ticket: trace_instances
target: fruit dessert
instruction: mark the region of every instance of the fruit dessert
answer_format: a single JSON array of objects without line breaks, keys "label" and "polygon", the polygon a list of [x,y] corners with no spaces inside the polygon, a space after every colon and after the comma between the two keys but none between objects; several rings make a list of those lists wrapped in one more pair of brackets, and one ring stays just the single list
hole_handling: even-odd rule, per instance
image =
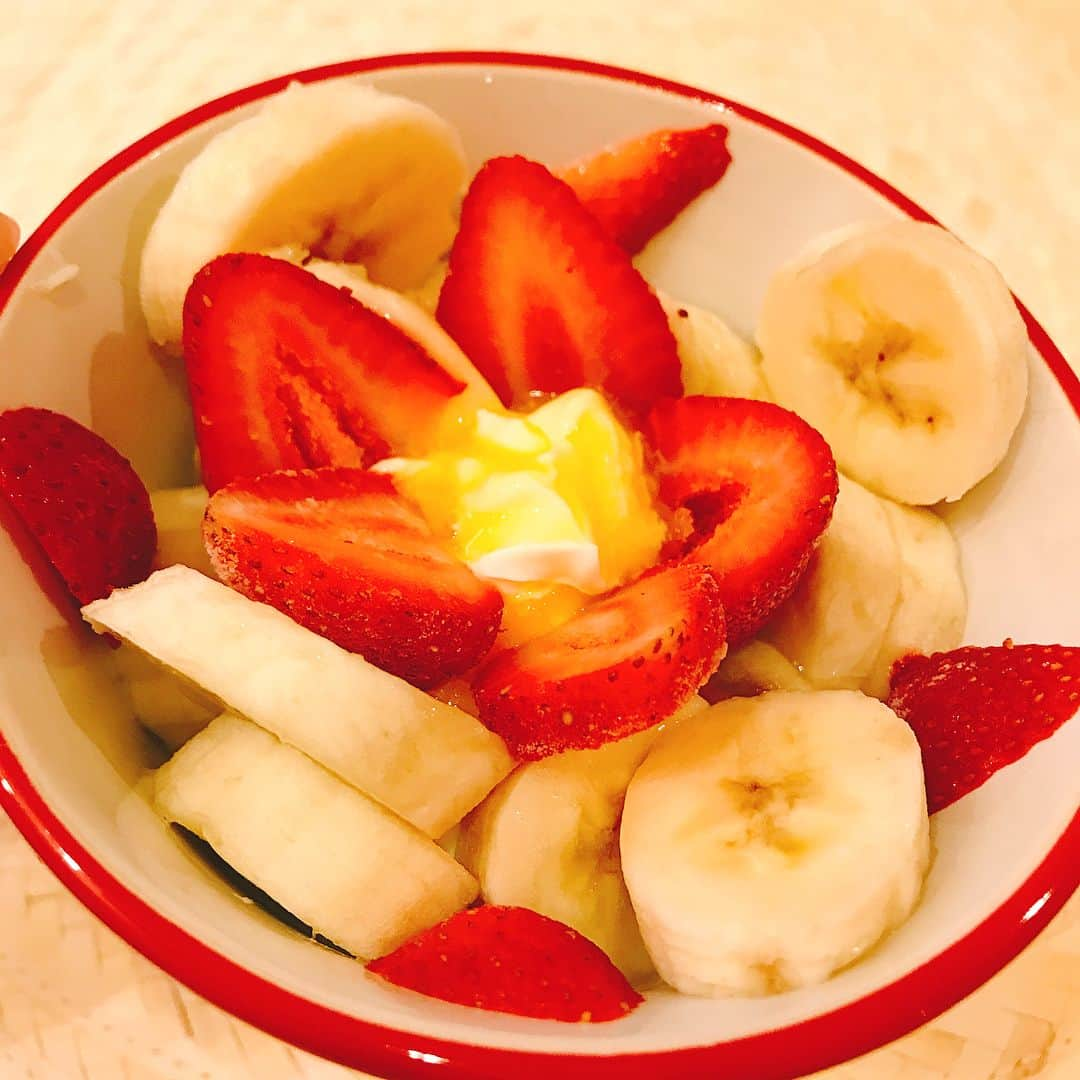
[{"label": "fruit dessert", "polygon": [[188,377],[201,486],[147,493],[127,461],[92,432],[45,410],[24,407],[0,415],[0,490],[54,565],[92,628],[117,643],[110,655],[137,717],[172,755],[153,777],[153,805],[318,935],[367,963],[367,977],[466,1006],[559,1021],[615,1021],[664,988],[708,996],[773,994],[819,982],[858,959],[915,909],[931,856],[933,814],[962,798],[1077,712],[1080,649],[1051,645],[962,646],[967,602],[956,541],[933,505],[960,498],[1001,463],[1024,411],[1027,337],[997,271],[941,229],[908,221],[859,225],[821,239],[774,275],[751,346],[715,315],[655,290],[632,258],[732,167],[723,126],[647,133],[574,164],[495,156],[470,175],[457,133],[428,108],[347,81],[291,88],[210,141],[181,175],[145,241],[139,287],[150,338]]}]

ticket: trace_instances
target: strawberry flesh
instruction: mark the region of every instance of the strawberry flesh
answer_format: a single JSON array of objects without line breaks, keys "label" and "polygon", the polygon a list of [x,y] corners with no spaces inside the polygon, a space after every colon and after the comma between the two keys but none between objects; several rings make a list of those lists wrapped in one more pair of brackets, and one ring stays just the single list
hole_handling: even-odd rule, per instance
[{"label": "strawberry flesh", "polygon": [[461,912],[414,937],[392,953],[368,963],[367,970],[400,987],[456,1004],[521,1016],[567,1022],[606,1022],[624,1017],[643,1000],[600,948],[570,927],[525,908],[488,905]]},{"label": "strawberry flesh", "polygon": [[509,407],[529,408],[538,394],[558,393],[581,386],[602,388],[631,415],[642,414],[657,397],[682,394],[681,370],[675,342],[660,304],[628,257],[579,201],[570,188],[540,165],[520,157],[493,158],[480,169],[465,198],[459,232],[450,254],[449,273],[439,298],[437,317]]},{"label": "strawberry flesh", "polygon": [[653,236],[671,223],[691,202],[717,183],[724,175],[732,161],[727,146],[728,129],[719,123],[688,130],[661,130],[619,144],[560,171],[559,175],[572,187],[583,204],[614,240],[631,254],[639,252]]},{"label": "strawberry flesh", "polygon": [[106,596],[115,588],[130,586],[148,577],[156,547],[156,529],[148,493],[129,461],[99,436],[66,416],[45,409],[26,407],[0,413],[0,492],[32,535],[78,602],[83,605]]},{"label": "strawberry flesh", "polygon": [[491,648],[501,619],[502,595],[442,547],[417,509],[397,493],[388,477],[356,469],[334,468],[299,472],[278,472],[229,484],[211,496],[204,524],[204,537],[214,568],[224,582],[251,599],[272,605],[302,625],[385,670],[425,688],[472,668]]},{"label": "strawberry flesh", "polygon": [[715,577],[707,567],[687,564],[653,571],[590,604],[582,612],[551,632],[493,656],[478,672],[472,683],[481,722],[504,739],[518,760],[534,760],[568,750],[598,747],[666,720],[693,695],[717,668],[725,652],[724,618]]},{"label": "strawberry flesh", "polygon": [[684,535],[664,553],[671,559],[709,564],[717,578],[727,621],[728,642],[733,647],[750,638],[794,590],[831,515],[837,492],[837,472],[831,451],[820,434],[794,414],[772,403],[732,398],[690,397],[657,404],[644,428],[654,452],[654,469],[660,480],[660,495]]},{"label": "strawberry flesh", "polygon": [[393,452],[420,453],[429,430],[464,384],[444,369],[414,340],[351,296],[287,262],[255,254],[229,254],[212,261],[195,276],[184,306],[184,352],[204,482],[211,492],[234,479],[276,470],[367,465]]},{"label": "strawberry flesh", "polygon": [[912,654],[894,663],[888,705],[913,728],[922,750],[929,813],[939,811],[980,786],[999,769],[1020,759],[1037,743],[1047,738],[1080,709],[1080,648],[1055,645],[1014,645],[1008,642],[999,647],[966,647],[929,656]]}]

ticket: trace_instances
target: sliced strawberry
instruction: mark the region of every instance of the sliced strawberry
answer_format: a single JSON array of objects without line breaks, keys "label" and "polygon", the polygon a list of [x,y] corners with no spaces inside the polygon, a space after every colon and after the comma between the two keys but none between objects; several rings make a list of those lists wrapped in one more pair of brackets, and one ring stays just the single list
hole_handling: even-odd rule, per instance
[{"label": "sliced strawberry", "polygon": [[937,812],[983,784],[997,770],[1023,757],[1033,745],[1047,738],[1080,709],[1080,647],[1006,644],[999,647],[966,647],[929,656],[911,655],[895,662],[887,704],[913,728],[922,750],[929,813]]},{"label": "sliced strawberry", "polygon": [[44,409],[26,407],[0,413],[0,490],[81,605],[106,596],[115,588],[129,586],[148,576],[156,547],[156,530],[148,493],[129,462],[99,436],[66,416]]},{"label": "sliced strawberry", "polygon": [[653,236],[672,222],[691,202],[721,180],[732,160],[726,144],[728,129],[719,123],[688,130],[661,130],[615,145],[559,171],[559,175],[572,187],[585,207],[598,219],[608,233],[631,254],[638,253]]},{"label": "sliced strawberry", "polygon": [[733,647],[751,637],[793,591],[820,536],[830,520],[837,492],[837,474],[832,454],[821,435],[790,411],[766,402],[730,398],[690,397],[658,404],[647,419],[646,434],[654,450],[662,500],[689,524],[689,534],[672,554],[686,561],[707,563],[716,575],[725,612],[729,644]]},{"label": "sliced strawberry", "polygon": [[715,578],[707,567],[688,564],[656,570],[596,601],[557,629],[492,657],[474,677],[473,688],[481,721],[505,740],[512,754],[520,760],[533,760],[568,750],[595,747],[624,737],[663,721],[685,703],[715,670],[725,651],[724,619]]},{"label": "sliced strawberry", "polygon": [[570,927],[525,908],[488,905],[460,912],[412,939],[393,952],[368,964],[367,970],[399,986],[446,1001],[488,1010],[535,1018],[571,1022],[604,1022],[624,1017],[643,1000],[600,948]]},{"label": "sliced strawberry", "polygon": [[642,413],[658,397],[682,394],[681,373],[675,342],[660,304],[626,254],[583,207],[569,187],[538,164],[519,157],[490,159],[480,170],[465,197],[460,228],[450,256],[449,273],[439,299],[437,317],[509,407],[526,407],[534,402],[534,392],[560,392],[585,385],[602,388],[632,414]]},{"label": "sliced strawberry", "polygon": [[211,491],[238,477],[253,476],[276,469],[367,465],[390,452],[420,453],[425,435],[463,384],[393,324],[343,291],[319,280],[298,266],[256,254],[231,254],[215,259],[199,272],[187,294],[184,310],[184,350],[204,482]]},{"label": "sliced strawberry", "polygon": [[502,595],[440,546],[419,511],[397,493],[388,477],[353,469],[340,468],[298,472],[277,472],[229,484],[211,496],[204,525],[204,538],[216,571],[223,581],[248,597],[274,606],[307,628],[418,686],[429,687],[473,667],[490,649],[499,627]]}]

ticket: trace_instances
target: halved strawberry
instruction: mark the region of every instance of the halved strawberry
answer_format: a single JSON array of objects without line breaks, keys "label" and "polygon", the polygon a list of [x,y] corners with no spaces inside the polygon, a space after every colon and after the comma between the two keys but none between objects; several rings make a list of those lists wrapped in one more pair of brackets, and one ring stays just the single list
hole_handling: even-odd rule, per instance
[{"label": "halved strawberry", "polygon": [[517,156],[490,159],[475,177],[464,201],[460,230],[451,251],[448,276],[440,294],[437,317],[509,407],[526,407],[534,403],[534,393],[559,392],[586,385],[602,388],[632,414],[642,413],[657,397],[681,395],[681,371],[675,343],[662,308],[628,256],[584,208],[569,187],[538,164]]},{"label": "halved strawberry", "polygon": [[671,223],[684,208],[721,179],[732,161],[726,144],[728,129],[721,124],[713,124],[690,130],[661,130],[621,143],[559,171],[558,175],[572,187],[584,205],[600,222],[607,232],[631,254],[638,252],[658,232]]},{"label": "halved strawberry", "polygon": [[688,564],[656,570],[596,601],[555,630],[494,656],[477,672],[472,684],[481,721],[505,740],[512,754],[520,760],[533,760],[568,750],[595,747],[624,737],[663,721],[689,700],[716,669],[725,652],[724,618],[715,577],[707,567]]},{"label": "halved strawberry", "polygon": [[654,469],[660,480],[660,498],[678,515],[688,519],[689,534],[672,554],[686,562],[707,563],[716,575],[725,612],[729,645],[734,646],[752,636],[794,589],[822,532],[829,522],[837,492],[837,475],[832,453],[821,435],[792,412],[771,403],[732,398],[689,397],[656,405],[644,428],[655,454]]},{"label": "halved strawberry", "polygon": [[81,605],[106,596],[115,588],[129,586],[144,579],[149,573],[156,546],[156,529],[148,493],[130,463],[98,435],[69,418],[46,409],[27,407],[0,413],[0,490]]},{"label": "halved strawberry", "polygon": [[463,385],[402,331],[344,291],[323,282],[298,266],[257,254],[230,254],[211,261],[194,279],[184,305],[184,350],[203,477],[211,492],[236,477],[253,476],[276,469],[367,465],[391,452],[420,453],[431,427]]},{"label": "halved strawberry", "polygon": [[226,485],[211,497],[204,523],[204,538],[216,571],[224,582],[252,599],[274,606],[302,625],[380,667],[425,688],[471,668],[490,650],[499,626],[502,606],[501,594],[441,547],[418,510],[396,492],[389,478],[357,469],[334,468],[312,471],[271,473]]},{"label": "halved strawberry", "polygon": [[998,647],[966,647],[929,656],[911,655],[895,662],[887,704],[913,728],[922,750],[929,813],[937,812],[983,784],[999,769],[1023,757],[1033,745],[1047,738],[1080,709],[1080,647],[1006,644]]},{"label": "halved strawberry", "polygon": [[488,905],[461,912],[420,934],[391,953],[368,964],[367,970],[401,987],[452,1003],[528,1017],[569,1022],[605,1022],[625,1016],[643,1000],[600,948],[572,928],[525,908]]}]

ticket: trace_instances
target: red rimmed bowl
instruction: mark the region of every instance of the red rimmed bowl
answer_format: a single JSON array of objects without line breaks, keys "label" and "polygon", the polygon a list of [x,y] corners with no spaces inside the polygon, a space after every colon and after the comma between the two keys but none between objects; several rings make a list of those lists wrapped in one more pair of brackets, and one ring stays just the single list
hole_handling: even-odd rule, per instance
[{"label": "red rimmed bowl", "polygon": [[[44,861],[96,915],[162,968],[235,1015],[328,1058],[389,1076],[587,1077],[752,1075],[759,1080],[800,1075],[865,1052],[926,1021],[978,986],[1025,946],[1074,891],[1080,878],[1080,724],[1077,720],[934,820],[935,857],[923,900],[910,920],[867,957],[822,986],[758,1000],[703,1000],[655,991],[642,1009],[615,1024],[566,1026],[483,1013],[386,990],[353,961],[313,946],[236,897],[162,827],[139,792],[149,753],[115,689],[86,663],[101,644],[84,635],[31,548],[0,531],[0,609],[6,628],[0,658],[0,801]],[[53,408],[88,423],[130,456],[151,488],[190,481],[191,442],[179,371],[158,363],[149,350],[136,295],[136,260],[149,223],[183,165],[209,138],[290,82],[353,78],[424,101],[457,125],[474,164],[496,153],[519,152],[554,163],[571,160],[608,141],[650,129],[720,120],[730,126],[734,164],[720,186],[693,206],[640,257],[643,272],[673,295],[715,310],[749,336],[769,274],[812,237],[852,221],[929,215],[857,164],[779,121],[692,88],[584,62],[521,55],[469,53],[381,57],[286,76],[227,96],[169,123],[107,163],[68,196],[24,246],[0,281],[0,408],[29,403]],[[947,514],[960,541],[970,597],[968,643],[1080,639],[1080,503],[1062,496],[1062,476],[1080,461],[1080,383],[1040,326],[1024,311],[1032,341],[1032,390],[1027,415],[1006,464]],[[77,266],[77,278],[54,290],[58,268]]]}]

